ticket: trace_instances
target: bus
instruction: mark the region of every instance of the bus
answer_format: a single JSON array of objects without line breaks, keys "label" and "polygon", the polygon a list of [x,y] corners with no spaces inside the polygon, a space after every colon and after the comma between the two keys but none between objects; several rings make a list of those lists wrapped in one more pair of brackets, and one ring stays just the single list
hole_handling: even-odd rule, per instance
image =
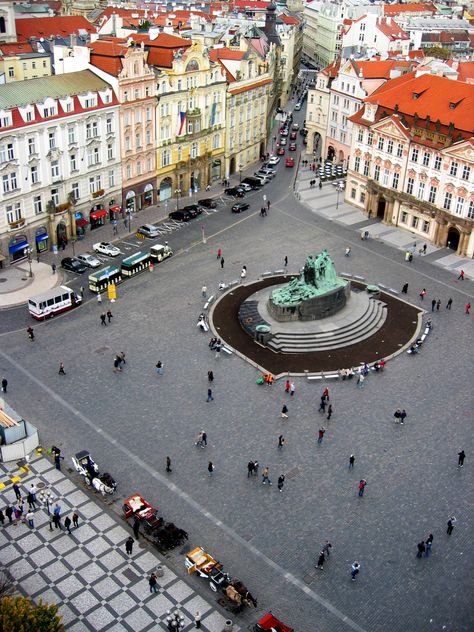
[{"label": "bus", "polygon": [[31,316],[37,320],[44,320],[63,312],[74,308],[82,303],[82,298],[71,289],[66,286],[58,286],[46,292],[35,296],[28,300],[28,309]]},{"label": "bus", "polygon": [[121,267],[121,271],[123,276],[130,277],[135,275],[149,268],[151,258],[149,253],[142,252],[138,252],[122,260]]},{"label": "bus", "polygon": [[90,292],[101,293],[107,290],[108,286],[112,284],[119,284],[122,280],[122,274],[120,269],[116,266],[109,266],[90,275],[88,280]]}]

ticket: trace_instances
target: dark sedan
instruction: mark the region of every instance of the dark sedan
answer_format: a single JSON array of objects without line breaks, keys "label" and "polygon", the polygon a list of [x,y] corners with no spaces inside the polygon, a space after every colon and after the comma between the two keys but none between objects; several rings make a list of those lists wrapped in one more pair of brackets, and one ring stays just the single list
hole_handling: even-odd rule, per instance
[{"label": "dark sedan", "polygon": [[226,188],[224,192],[227,195],[235,197],[239,197],[241,198],[245,196],[245,192],[242,188],[238,187],[232,187],[230,188]]},{"label": "dark sedan", "polygon": [[175,210],[177,211],[170,212],[169,215],[169,219],[173,219],[177,221],[183,222],[187,222],[191,220],[193,218],[192,217],[189,213],[182,210]]},{"label": "dark sedan", "polygon": [[241,213],[241,212],[246,210],[250,207],[249,203],[239,202],[233,205],[231,210],[235,213]]},{"label": "dark sedan", "polygon": [[206,199],[202,199],[198,201],[198,204],[203,207],[210,208],[212,209],[217,208],[217,204],[214,198],[207,198]]},{"label": "dark sedan", "polygon": [[61,260],[61,267],[69,271],[76,273],[82,274],[87,270],[87,266],[78,259],[70,257],[66,257]]},{"label": "dark sedan", "polygon": [[191,204],[193,205],[188,205],[182,208],[183,211],[189,213],[192,218],[194,218],[201,214],[202,214],[202,208],[197,204]]}]

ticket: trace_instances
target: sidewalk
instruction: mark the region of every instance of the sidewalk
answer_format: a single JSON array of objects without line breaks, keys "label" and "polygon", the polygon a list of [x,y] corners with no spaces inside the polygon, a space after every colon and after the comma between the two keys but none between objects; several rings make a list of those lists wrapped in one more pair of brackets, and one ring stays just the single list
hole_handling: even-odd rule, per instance
[{"label": "sidewalk", "polygon": [[[105,502],[99,498],[95,500],[73,481],[60,471],[45,457],[34,457],[30,462],[31,471],[18,483],[24,496],[33,482],[41,490],[51,492],[50,506],[52,510],[56,502],[60,503],[62,519],[76,511],[79,516],[79,526],[68,534],[67,530],[50,529],[47,510],[37,493],[38,506],[34,513],[34,529],[21,522],[10,525],[7,517],[0,531],[0,559],[13,578],[16,590],[34,601],[41,599],[51,604],[58,604],[65,629],[77,632],[91,631],[144,632],[160,629],[167,630],[166,619],[167,611],[179,609],[185,622],[182,632],[194,630],[194,615],[198,609],[202,617],[201,629],[205,632],[223,632],[227,618],[169,569],[151,546],[141,538],[135,542],[132,556],[125,553],[125,542],[132,530],[105,510]],[[8,478],[18,475],[19,470],[15,463],[2,464],[0,468],[1,478],[7,485],[0,493],[0,506],[4,512],[6,505],[15,503],[15,495]],[[155,595],[149,592],[148,577],[160,565],[164,568],[164,577],[158,577],[158,591]],[[233,631],[237,632],[241,628],[234,624]]]},{"label": "sidewalk", "polygon": [[24,261],[18,264],[0,270],[0,309],[21,305],[26,303],[30,297],[44,292],[62,283],[63,279],[60,267],[53,275],[51,265],[35,261],[31,262],[32,277],[29,276],[29,266],[28,261]]},{"label": "sidewalk", "polygon": [[[345,191],[340,193],[338,204],[336,187],[329,183],[324,183],[321,191],[317,185],[310,189],[309,181],[316,178],[319,183],[318,176],[307,167],[301,166],[297,178],[295,191],[299,200],[317,214],[323,216],[328,219],[353,228],[360,235],[368,231],[371,239],[376,239],[402,251],[412,250],[416,242],[415,256],[426,243],[426,254],[422,257],[429,257],[429,261],[436,264],[457,275],[463,268],[467,278],[474,279],[474,261],[457,255],[449,249],[437,247],[430,242],[422,239],[420,235],[392,225],[382,224],[378,219],[368,219],[365,213],[344,201]],[[311,156],[303,156],[311,161]]]}]

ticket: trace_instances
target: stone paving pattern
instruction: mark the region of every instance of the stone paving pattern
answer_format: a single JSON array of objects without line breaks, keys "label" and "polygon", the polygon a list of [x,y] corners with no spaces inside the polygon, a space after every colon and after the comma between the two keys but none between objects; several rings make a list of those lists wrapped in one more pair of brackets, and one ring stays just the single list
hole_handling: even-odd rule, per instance
[{"label": "stone paving pattern", "polygon": [[[184,632],[194,628],[194,615],[198,609],[202,615],[202,629],[209,632],[222,632],[226,619],[212,606],[166,566],[143,540],[135,541],[132,556],[125,553],[125,542],[131,531],[120,524],[116,517],[104,512],[104,502],[94,500],[63,472],[57,471],[48,458],[36,458],[31,464],[31,472],[21,480],[20,487],[25,495],[32,483],[52,493],[51,512],[56,502],[60,503],[63,528],[50,530],[47,508],[39,502],[34,514],[34,529],[23,523],[7,524],[0,532],[0,559],[13,577],[17,591],[33,599],[59,605],[63,623],[67,629],[76,632],[101,630],[115,632],[156,630],[157,623],[164,629],[168,609],[174,612],[178,608],[185,621]],[[148,576],[161,565],[164,571],[163,577],[158,577],[158,593],[149,594]],[[14,503],[15,495],[10,485],[0,492],[0,507]],[[71,519],[75,510],[79,516],[79,528],[71,527],[71,536],[64,527],[64,519],[68,514]],[[2,464],[0,470],[4,479],[7,468]]]},{"label": "stone paving pattern", "polygon": [[[458,282],[452,271],[433,266],[430,255],[405,264],[401,251],[377,240],[361,241],[355,225],[337,223],[297,202],[291,191],[292,181],[282,165],[279,175],[267,188],[272,204],[268,218],[259,218],[260,194],[249,196],[253,209],[236,219],[227,209],[205,219],[207,244],[200,243],[200,221],[169,237],[176,255],[163,266],[119,287],[112,326],[100,328],[100,306],[91,301],[71,314],[35,328],[36,340],[31,345],[23,330],[15,332],[15,313],[2,313],[2,335],[0,349],[0,372],[9,378],[8,403],[39,426],[43,445],[59,444],[65,456],[88,447],[102,467],[120,482],[116,503],[137,490],[162,510],[164,517],[190,532],[190,546],[202,545],[221,560],[231,573],[240,578],[259,601],[257,612],[247,610],[237,621],[244,628],[269,608],[300,632],[337,632],[354,629],[370,632],[440,630],[471,631],[474,627],[470,588],[473,584],[472,525],[473,486],[472,395],[472,318],[464,315],[464,304],[473,298],[472,281]],[[425,309],[433,296],[443,301],[441,312],[433,314],[434,328],[419,356],[402,355],[388,365],[383,375],[371,375],[362,391],[349,382],[329,383],[335,413],[329,422],[317,413],[322,386],[297,379],[293,401],[283,393],[281,383],[266,389],[256,386],[257,371],[234,355],[216,360],[207,348],[208,338],[196,328],[196,319],[202,309],[201,288],[204,282],[213,293],[219,282],[238,278],[245,263],[250,281],[269,269],[280,269],[287,254],[290,272],[297,270],[305,256],[327,247],[337,268],[395,288],[409,282],[408,300],[421,306],[417,293],[425,286],[428,292]],[[273,486],[262,486],[259,478],[247,479],[246,465],[250,457],[270,466]],[[326,537],[333,542],[332,556],[321,572],[314,569],[315,560]],[[416,560],[416,543],[434,533],[432,557]],[[113,354],[122,349],[127,353],[127,365],[121,374],[112,373]],[[393,411],[404,406],[409,414],[404,428],[393,424]],[[196,433],[205,428],[210,441],[206,451],[194,447]],[[214,370],[214,402],[207,403],[207,370]],[[178,553],[168,561],[175,575],[183,566],[183,556]],[[362,567],[356,582],[350,582],[350,564],[357,559]],[[452,537],[446,536],[446,520],[453,513],[458,520]],[[281,471],[286,473],[285,490],[279,495],[275,481]],[[327,430],[322,446],[316,446],[317,430],[323,422]],[[462,447],[467,455],[464,469],[457,469],[457,454]],[[283,402],[288,400],[289,420],[285,422],[278,417]],[[363,499],[356,495],[360,478],[369,481]],[[333,192],[323,190],[321,204],[334,204]],[[217,247],[224,249],[225,270],[216,261]],[[165,475],[165,456],[170,454],[174,472]],[[288,443],[278,452],[276,438],[282,433]],[[350,453],[357,455],[354,472],[347,468]],[[156,361],[164,361],[164,376],[155,374]],[[56,374],[60,360],[65,361],[66,377]],[[216,465],[213,478],[206,473],[209,459]],[[443,308],[450,295],[454,299],[451,313]],[[344,258],[344,248],[351,244],[352,258]]]}]

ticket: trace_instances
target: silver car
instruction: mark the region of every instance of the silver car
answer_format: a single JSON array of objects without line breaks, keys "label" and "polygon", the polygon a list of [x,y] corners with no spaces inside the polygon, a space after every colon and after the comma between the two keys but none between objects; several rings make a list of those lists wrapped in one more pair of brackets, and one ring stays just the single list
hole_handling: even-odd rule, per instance
[{"label": "silver car", "polygon": [[96,268],[102,266],[101,261],[92,255],[86,253],[77,255],[77,259],[78,259],[85,265],[91,268]]},{"label": "silver car", "polygon": [[158,231],[157,227],[151,224],[147,224],[140,226],[137,231],[137,233],[138,233],[145,236],[145,237],[154,238],[160,235],[159,231]]}]

